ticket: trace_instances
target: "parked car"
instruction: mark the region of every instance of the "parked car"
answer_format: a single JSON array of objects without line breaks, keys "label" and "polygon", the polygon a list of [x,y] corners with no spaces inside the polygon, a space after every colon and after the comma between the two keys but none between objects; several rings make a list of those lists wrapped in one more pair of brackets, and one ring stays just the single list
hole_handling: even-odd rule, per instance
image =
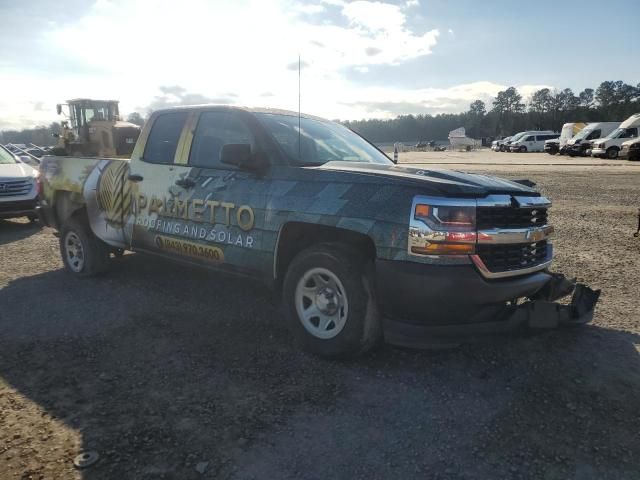
[{"label": "parked car", "polygon": [[632,160],[640,160],[640,139],[636,138],[637,139],[629,140],[623,143],[619,154],[619,158],[623,159]]},{"label": "parked car", "polygon": [[504,144],[509,141],[512,137],[508,136],[501,139],[496,140],[492,141],[491,146],[491,150],[498,152],[499,151],[504,151]]},{"label": "parked car", "polygon": [[522,136],[516,141],[510,143],[510,151],[513,152],[523,153],[528,152],[542,152],[544,149],[545,141],[552,139],[558,139],[560,134],[546,131],[542,132],[531,132]]},{"label": "parked car", "polygon": [[37,214],[36,210],[38,193],[37,180],[39,174],[37,170],[19,160],[14,154],[4,147],[0,145],[0,218],[13,218],[27,216],[32,222],[37,218]]},{"label": "parked car", "polygon": [[553,155],[557,154],[564,155],[566,152],[566,148],[569,140],[582,130],[587,125],[583,123],[565,123],[562,128],[559,138],[555,139],[550,139],[545,141],[544,150],[547,153]]},{"label": "parked car", "polygon": [[606,136],[621,124],[618,122],[593,122],[586,124],[588,125],[567,142],[566,153],[570,156],[587,156],[591,154],[592,141]]},{"label": "parked car", "polygon": [[617,158],[621,147],[624,142],[629,139],[638,138],[638,129],[640,126],[640,113],[630,116],[628,119],[621,123],[619,127],[613,131],[606,137],[592,141],[593,147],[591,151],[591,156],[596,157],[605,157],[611,159]]}]

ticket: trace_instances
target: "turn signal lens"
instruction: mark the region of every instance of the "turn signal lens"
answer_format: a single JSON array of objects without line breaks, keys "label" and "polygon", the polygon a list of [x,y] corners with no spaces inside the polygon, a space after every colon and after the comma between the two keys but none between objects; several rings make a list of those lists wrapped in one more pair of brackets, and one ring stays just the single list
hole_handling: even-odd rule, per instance
[{"label": "turn signal lens", "polygon": [[411,248],[412,253],[427,255],[466,255],[475,253],[475,246],[472,244],[458,244],[436,243],[430,243],[422,247],[415,246]]},{"label": "turn signal lens", "polygon": [[427,218],[429,215],[430,209],[428,205],[421,204],[417,204],[415,210],[415,216],[418,217]]}]

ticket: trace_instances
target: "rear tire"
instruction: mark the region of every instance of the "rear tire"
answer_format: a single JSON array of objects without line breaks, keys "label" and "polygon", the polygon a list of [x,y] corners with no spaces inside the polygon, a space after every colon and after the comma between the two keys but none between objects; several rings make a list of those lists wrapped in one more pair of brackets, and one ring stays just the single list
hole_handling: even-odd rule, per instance
[{"label": "rear tire", "polygon": [[76,217],[72,217],[63,225],[59,239],[60,251],[65,268],[68,272],[78,276],[91,276],[99,274],[107,270],[109,265],[109,257],[110,247],[95,236],[91,231],[87,223],[80,218]]},{"label": "rear tire", "polygon": [[291,263],[287,271],[283,287],[283,303],[286,310],[289,327],[298,344],[306,351],[325,358],[343,358],[356,356],[369,350],[383,337],[377,305],[375,299],[372,277],[372,263],[355,250],[336,244],[321,244],[307,249],[299,253]]}]

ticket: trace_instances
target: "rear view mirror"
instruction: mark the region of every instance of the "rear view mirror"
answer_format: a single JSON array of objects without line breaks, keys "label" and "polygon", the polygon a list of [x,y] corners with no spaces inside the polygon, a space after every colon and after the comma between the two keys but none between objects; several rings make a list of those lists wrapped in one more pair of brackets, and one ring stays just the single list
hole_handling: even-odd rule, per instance
[{"label": "rear view mirror", "polygon": [[262,155],[252,154],[251,149],[251,145],[247,144],[226,144],[222,146],[220,162],[223,164],[233,165],[241,169],[252,170],[258,170],[264,167],[265,165]]}]

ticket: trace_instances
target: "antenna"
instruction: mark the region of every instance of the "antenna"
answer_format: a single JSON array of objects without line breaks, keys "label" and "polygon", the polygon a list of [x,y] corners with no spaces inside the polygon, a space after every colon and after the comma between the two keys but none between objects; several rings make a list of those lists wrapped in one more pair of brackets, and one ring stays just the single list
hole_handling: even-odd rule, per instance
[{"label": "antenna", "polygon": [[298,64],[298,138],[298,162],[301,162],[301,103],[301,57],[299,53]]}]

